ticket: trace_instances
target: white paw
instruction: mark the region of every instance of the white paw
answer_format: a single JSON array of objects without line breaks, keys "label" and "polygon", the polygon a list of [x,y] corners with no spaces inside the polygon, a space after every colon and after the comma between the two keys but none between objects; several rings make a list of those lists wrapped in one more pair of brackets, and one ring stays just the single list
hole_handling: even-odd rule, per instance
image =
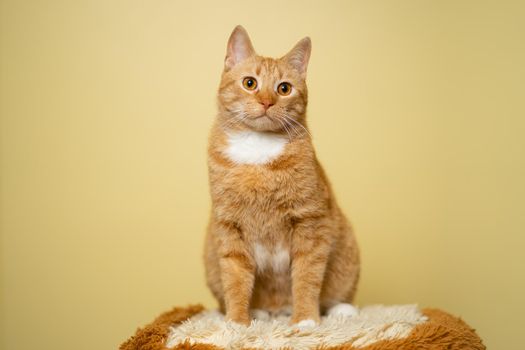
[{"label": "white paw", "polygon": [[316,322],[314,320],[310,319],[306,319],[301,321],[296,324],[297,327],[302,330],[306,330],[314,328],[316,326]]},{"label": "white paw", "polygon": [[360,312],[357,308],[350,304],[346,303],[341,303],[332,307],[328,310],[327,315],[332,316],[340,316],[351,317],[356,315]]},{"label": "white paw", "polygon": [[265,321],[269,321],[271,317],[268,311],[260,309],[251,309],[250,312],[250,316],[255,319],[258,320]]}]

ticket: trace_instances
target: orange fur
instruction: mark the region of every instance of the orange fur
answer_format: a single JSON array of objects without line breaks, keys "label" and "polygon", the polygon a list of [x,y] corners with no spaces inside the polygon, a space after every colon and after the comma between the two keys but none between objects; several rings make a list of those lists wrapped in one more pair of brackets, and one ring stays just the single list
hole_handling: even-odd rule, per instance
[{"label": "orange fur", "polygon": [[[245,30],[238,25],[231,35],[218,96],[219,111],[209,139],[209,176],[212,204],[212,211],[205,244],[205,259],[207,283],[229,319],[245,324],[250,323],[249,308],[255,308],[276,311],[289,306],[293,307],[292,322],[310,319],[319,321],[320,312],[340,302],[351,302],[354,296],[359,275],[359,252],[352,230],[337,204],[327,179],[316,157],[306,124],[305,115],[307,102],[306,69],[310,52],[310,39],[304,38],[284,57],[277,59],[263,57],[256,55]],[[229,134],[244,131],[255,131],[281,135],[288,138],[283,150],[275,159],[263,164],[240,164],[231,160],[226,154]],[[261,86],[251,92],[243,88],[242,81],[246,76],[255,77]],[[289,96],[280,96],[276,91],[276,85],[283,81],[290,83],[294,90]],[[269,266],[258,266],[259,252],[270,260],[282,264],[285,268],[273,268]]]}]

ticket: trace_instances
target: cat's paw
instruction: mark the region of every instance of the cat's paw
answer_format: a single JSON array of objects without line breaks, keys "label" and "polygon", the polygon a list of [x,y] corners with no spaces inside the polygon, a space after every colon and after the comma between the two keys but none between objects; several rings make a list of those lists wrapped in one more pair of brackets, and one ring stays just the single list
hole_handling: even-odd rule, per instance
[{"label": "cat's paw", "polygon": [[251,309],[250,312],[250,316],[254,319],[262,321],[269,321],[271,318],[271,316],[269,312],[265,310],[261,309]]},{"label": "cat's paw", "polygon": [[327,313],[328,316],[338,316],[351,317],[356,315],[360,312],[357,308],[350,304],[346,303],[339,303],[329,309]]},{"label": "cat's paw", "polygon": [[248,327],[251,323],[251,319],[248,313],[247,313],[244,315],[226,315],[226,320],[234,322],[240,325],[243,325]]},{"label": "cat's paw", "polygon": [[299,328],[301,330],[309,330],[315,327],[318,324],[312,319],[304,319],[306,320],[299,321],[299,322],[295,324],[295,327]]}]

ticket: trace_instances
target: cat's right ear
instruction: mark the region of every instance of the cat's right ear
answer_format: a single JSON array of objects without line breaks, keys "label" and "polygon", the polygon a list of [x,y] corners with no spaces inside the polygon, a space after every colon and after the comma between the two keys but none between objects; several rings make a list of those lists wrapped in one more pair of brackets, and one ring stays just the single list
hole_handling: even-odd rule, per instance
[{"label": "cat's right ear", "polygon": [[305,37],[296,44],[288,54],[284,56],[284,59],[293,67],[304,77],[306,76],[306,72],[310,56],[311,50],[311,41],[309,37]]},{"label": "cat's right ear", "polygon": [[242,26],[238,25],[234,29],[230,36],[227,47],[227,51],[225,61],[225,71],[229,70],[242,61],[249,57],[256,55],[247,32]]}]

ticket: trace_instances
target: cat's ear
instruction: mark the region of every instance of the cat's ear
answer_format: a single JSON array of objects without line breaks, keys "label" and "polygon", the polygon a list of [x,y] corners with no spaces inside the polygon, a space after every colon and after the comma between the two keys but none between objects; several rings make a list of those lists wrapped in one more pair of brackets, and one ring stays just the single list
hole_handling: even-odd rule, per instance
[{"label": "cat's ear", "polygon": [[225,70],[229,70],[237,64],[249,57],[256,55],[247,32],[242,26],[238,25],[234,29],[230,36],[227,47],[227,51],[225,61]]},{"label": "cat's ear", "polygon": [[309,37],[305,37],[296,44],[289,53],[284,56],[284,60],[287,60],[288,64],[297,70],[302,76],[306,76],[306,72],[310,56],[311,50],[311,41]]}]

